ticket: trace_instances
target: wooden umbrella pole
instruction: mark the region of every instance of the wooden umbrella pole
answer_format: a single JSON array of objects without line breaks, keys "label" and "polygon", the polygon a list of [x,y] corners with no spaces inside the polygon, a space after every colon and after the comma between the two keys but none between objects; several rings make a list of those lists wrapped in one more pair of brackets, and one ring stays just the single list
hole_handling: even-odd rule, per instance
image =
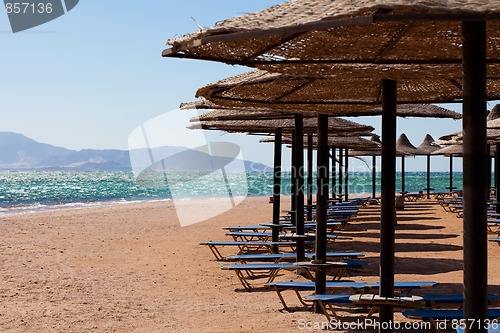
[{"label": "wooden umbrella pole", "polygon": [[331,160],[331,174],[332,172],[331,189],[332,199],[336,199],[336,192],[335,194],[336,186],[336,179],[337,175],[336,166],[336,149],[334,146],[331,150],[331,155],[332,153]]},{"label": "wooden umbrella pole", "polygon": [[[380,242],[380,296],[387,297],[393,297],[394,293],[394,253],[395,231],[395,193],[396,189],[395,184],[396,158],[396,114],[397,92],[397,82],[393,80],[383,80],[383,104],[382,127],[382,160],[381,183],[381,219]],[[380,306],[380,321],[387,323],[393,320],[393,308],[390,306]],[[381,327],[380,332],[390,332],[390,329],[385,329]]]},{"label": "wooden umbrella pole", "polygon": [[345,175],[344,180],[345,178],[345,201],[348,201],[349,199],[349,186],[348,181],[349,173],[348,175],[349,157],[349,152],[347,147],[345,150],[345,163],[344,167]]},{"label": "wooden umbrella pole", "polygon": [[[278,128],[275,132],[274,153],[273,193],[273,224],[278,225],[280,222],[280,216],[281,204],[280,200],[281,196],[281,170],[282,140],[282,129]],[[279,229],[275,227],[272,230],[272,241],[276,243],[279,239]],[[278,246],[273,244],[273,252],[278,254]]]},{"label": "wooden umbrella pole", "polygon": [[372,158],[372,198],[376,199],[376,155],[373,155]]},{"label": "wooden umbrella pole", "polygon": [[[329,167],[328,162],[328,136],[326,124],[328,120],[328,115],[318,115],[318,136],[317,159],[317,194],[316,201],[317,205],[316,216],[316,221],[317,225],[316,230],[316,260],[322,263],[326,262],[326,258],[327,226],[326,227],[327,217],[328,193],[329,193],[328,186],[329,181],[328,176],[328,171]],[[324,270],[319,269],[316,273],[315,280],[315,290],[316,294],[324,294],[326,291],[326,275]],[[315,310],[319,313],[322,311],[318,303]]]},{"label": "wooden umbrella pole", "polygon": [[[303,140],[304,142],[303,127],[303,115],[295,115],[296,153],[295,151],[296,158],[295,170],[296,176],[296,183],[295,187],[296,195],[296,233],[299,235],[304,235],[304,159],[304,147]],[[304,261],[305,255],[304,239],[299,238],[297,241],[297,261]]]},{"label": "wooden umbrella pole", "polygon": [[464,215],[463,219],[464,239],[464,316],[465,322],[473,321],[481,324],[472,330],[466,327],[465,332],[487,332],[483,325],[487,317],[487,212],[486,208],[487,198],[487,190],[486,120],[486,21],[463,21],[462,26],[463,58],[463,153]]}]

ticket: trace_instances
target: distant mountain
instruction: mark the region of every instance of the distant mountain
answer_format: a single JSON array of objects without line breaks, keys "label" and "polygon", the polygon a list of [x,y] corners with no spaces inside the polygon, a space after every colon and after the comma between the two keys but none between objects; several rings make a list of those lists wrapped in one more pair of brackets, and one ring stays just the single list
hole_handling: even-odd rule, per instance
[{"label": "distant mountain", "polygon": [[[0,170],[64,170],[87,171],[132,171],[129,151],[108,149],[104,150],[88,149],[77,151],[38,142],[21,134],[9,132],[0,132]],[[220,157],[212,157],[202,152],[195,151],[180,159],[170,159],[168,170],[190,171],[209,170],[215,165],[227,165],[230,161]],[[152,156],[173,156],[180,153],[186,154],[187,148],[183,147],[166,147],[153,148]],[[268,166],[250,161],[244,161],[246,170],[259,171],[272,170]],[[132,156],[146,156],[149,162],[149,152],[145,150],[132,150]],[[227,171],[234,171],[229,167]],[[144,168],[150,166],[145,164]]]}]

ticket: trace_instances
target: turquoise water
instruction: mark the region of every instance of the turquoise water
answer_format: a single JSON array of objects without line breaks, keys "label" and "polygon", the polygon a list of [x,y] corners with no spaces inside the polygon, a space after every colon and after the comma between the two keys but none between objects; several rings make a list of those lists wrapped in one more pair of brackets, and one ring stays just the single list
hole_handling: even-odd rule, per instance
[{"label": "turquoise water", "polygon": [[[211,175],[204,177],[183,174],[179,173],[174,178],[170,174],[168,181],[164,179],[150,183],[136,180],[132,173],[122,172],[69,172],[55,171],[51,172],[13,171],[0,172],[0,214],[28,212],[51,209],[144,201],[171,200],[173,196],[186,198],[210,196],[210,197],[227,196],[228,192],[228,187],[224,185],[224,179],[218,180]],[[232,196],[272,196],[273,173],[251,172],[246,174],[229,174],[226,183],[230,185]],[[370,195],[372,191],[371,186],[372,182],[371,173],[349,173],[349,194]],[[412,192],[416,192],[426,187],[426,174],[422,172],[406,172],[405,177],[405,190]],[[431,186],[438,191],[445,191],[449,183],[449,173],[443,172],[433,172],[431,176]],[[282,186],[282,194],[286,195],[290,194],[290,173],[283,171]],[[454,186],[462,189],[462,173],[454,173]],[[396,189],[401,190],[401,176],[398,172]],[[377,192],[380,192],[380,174],[377,174]]]}]

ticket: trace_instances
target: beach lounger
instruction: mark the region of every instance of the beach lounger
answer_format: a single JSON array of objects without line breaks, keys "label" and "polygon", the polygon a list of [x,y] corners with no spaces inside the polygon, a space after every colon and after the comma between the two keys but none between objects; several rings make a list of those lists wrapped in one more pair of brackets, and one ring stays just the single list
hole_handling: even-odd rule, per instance
[{"label": "beach lounger", "polygon": [[244,231],[230,231],[225,233],[225,235],[230,236],[235,240],[233,241],[264,241],[262,242],[269,241],[272,237],[272,233],[270,232],[266,232]]},{"label": "beach lounger", "polygon": [[426,196],[422,193],[405,193],[403,197],[405,201],[410,202],[415,202],[419,200],[424,198]]},{"label": "beach lounger", "polygon": [[[458,320],[463,319],[464,315],[463,310],[435,309],[427,310],[408,310],[401,312],[404,316],[410,319],[417,319],[428,322],[431,324],[433,331],[439,332],[439,327],[438,322],[446,320],[446,321],[451,323],[452,320]],[[500,317],[500,309],[488,309],[487,318],[491,320],[496,319]]]},{"label": "beach lounger", "polygon": [[[234,241],[264,241],[262,242],[270,241],[272,237],[272,232],[257,232],[235,231],[225,232],[225,235],[233,237]],[[314,233],[304,233],[304,235],[298,235],[294,233],[280,233],[278,236],[280,240],[296,240],[297,238],[301,238],[305,240],[314,241],[316,237]],[[331,241],[335,240],[338,236],[337,234],[327,234],[327,240]]]},{"label": "beach lounger", "polygon": [[[435,309],[440,308],[450,308],[461,309],[463,305],[464,298],[463,294],[429,294],[425,295],[421,295],[425,303],[425,308]],[[491,294],[487,296],[488,306],[496,306],[500,304],[500,295]]]},{"label": "beach lounger", "polygon": [[[267,278],[266,283],[272,282],[276,277],[280,270],[284,269],[289,270],[295,270],[299,267],[291,263],[272,263],[268,264],[236,264],[220,266],[222,270],[231,270],[235,272],[237,276],[244,288],[244,289],[249,290],[253,289],[255,287],[249,281],[253,279],[263,278],[263,277]],[[311,279],[315,278],[306,270],[308,275],[307,277]]]},{"label": "beach lounger", "polygon": [[[214,255],[217,260],[224,260],[224,256],[220,252],[219,247],[238,247],[238,254],[246,253],[250,253],[258,251],[265,251],[272,254],[273,247],[278,245],[278,248],[288,248],[292,251],[295,251],[296,246],[296,242],[274,242],[266,241],[268,242],[256,241],[210,241],[198,243],[201,245],[207,245],[211,251]],[[309,243],[305,245],[312,245],[311,241]]]},{"label": "beach lounger", "polygon": [[[250,280],[262,278],[267,278],[264,284],[273,282],[280,270],[295,270],[303,268],[306,273],[306,277],[311,280],[315,280],[312,272],[314,269],[314,264],[310,262],[290,263],[270,263],[234,264],[221,266],[221,269],[234,271],[245,289],[249,290],[253,289],[253,286],[250,282]],[[365,261],[336,261],[336,262],[327,262],[328,267],[326,269],[328,273],[333,276],[333,279],[338,279],[345,272],[349,272],[362,267],[369,263]]]},{"label": "beach lounger", "polygon": [[[297,227],[289,223],[280,224],[279,226],[275,226],[270,223],[268,224],[264,224],[245,226],[234,226],[224,227],[223,229],[227,230],[230,232],[239,232],[237,231],[244,232],[242,231],[249,232],[264,232],[267,230],[271,230],[276,227],[282,230],[295,230]],[[346,219],[342,219],[340,220],[335,220],[327,221],[327,228],[332,229],[339,229],[345,225],[349,221]],[[316,229],[316,225],[315,221],[305,221],[304,228],[306,230],[312,230]]]},{"label": "beach lounger", "polygon": [[488,241],[494,242],[498,244],[500,247],[500,238],[489,238]]},{"label": "beach lounger", "polygon": [[[287,282],[275,282],[267,283],[265,286],[276,291],[277,295],[285,310],[290,311],[290,309],[284,299],[282,292],[289,290],[293,291],[296,295],[300,303],[305,306],[311,306],[311,304],[306,303],[300,293],[302,291],[315,291],[315,282],[307,282],[289,281]],[[331,292],[336,292],[341,291],[353,293],[357,293],[360,289],[364,288],[367,284],[362,282],[342,281],[336,281],[334,282],[326,282],[326,289]]]},{"label": "beach lounger", "polygon": [[318,303],[324,314],[329,322],[331,321],[331,316],[338,320],[342,320],[337,314],[333,305],[351,305],[357,307],[368,308],[367,318],[371,317],[377,310],[380,306],[389,305],[398,308],[421,308],[425,302],[421,296],[403,296],[385,297],[374,294],[356,294],[352,295],[326,294],[321,294],[319,295],[314,295],[304,296],[304,300]]},{"label": "beach lounger", "polygon": [[[227,256],[226,259],[229,260],[238,260],[244,263],[250,261],[271,261],[278,262],[296,259],[296,253],[281,253],[273,254],[263,253],[261,254],[243,254]],[[339,260],[344,259],[356,259],[362,256],[364,256],[364,252],[327,252],[326,256],[328,260],[337,259]],[[305,253],[305,259],[314,259],[316,253],[310,252],[312,253]]]},{"label": "beach lounger", "polygon": [[[438,307],[453,307],[457,309],[461,309],[463,302],[463,294],[433,294],[418,296],[401,296],[389,298],[379,296],[375,294],[358,294],[354,295],[324,294],[318,295],[310,295],[302,297],[306,301],[310,301],[317,302],[325,315],[330,322],[332,315],[336,320],[341,320],[335,311],[334,305],[347,305],[362,306],[368,307],[369,311],[366,317],[370,317],[377,309],[380,305],[390,305],[397,308],[425,308],[434,309]],[[488,295],[488,306],[497,305],[500,299],[500,295]]]},{"label": "beach lounger", "polygon": [[498,218],[488,218],[487,221],[488,232],[497,234],[498,233],[500,232],[500,219]]},{"label": "beach lounger", "polygon": [[[305,291],[315,291],[315,286],[314,282],[297,282],[291,281],[289,282],[274,282],[266,284],[266,286],[276,291],[281,302],[285,309],[289,309],[283,297],[282,292],[288,290],[294,291],[300,302],[304,305],[309,305],[304,302],[300,292]],[[340,291],[347,291],[353,294],[366,293],[373,293],[378,291],[379,283],[371,283],[343,281],[326,282],[326,290],[329,292],[336,293]],[[427,288],[435,286],[439,283],[436,282],[394,282],[394,291],[407,294],[416,289]]]}]

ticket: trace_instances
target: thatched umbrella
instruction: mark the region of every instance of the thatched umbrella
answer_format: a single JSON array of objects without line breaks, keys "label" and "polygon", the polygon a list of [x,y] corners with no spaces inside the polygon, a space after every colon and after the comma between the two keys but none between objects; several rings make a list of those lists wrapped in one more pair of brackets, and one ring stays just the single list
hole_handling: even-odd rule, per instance
[{"label": "thatched umbrella", "polygon": [[[395,125],[396,79],[415,76],[449,78],[454,80],[458,89],[462,89],[461,77],[463,78],[465,144],[464,178],[470,186],[464,194],[465,213],[464,218],[464,319],[486,320],[487,273],[486,228],[478,227],[486,224],[486,196],[484,196],[486,159],[485,136],[486,98],[495,94],[497,82],[486,82],[487,73],[497,78],[499,69],[498,26],[500,7],[498,1],[481,2],[459,0],[439,1],[376,0],[368,2],[364,0],[343,1],[297,0],[275,6],[263,11],[223,21],[213,28],[200,31],[168,42],[172,47],[163,52],[164,56],[186,57],[248,65],[305,76],[323,77],[345,73],[349,76],[384,78],[384,108],[387,112],[383,137],[385,145],[389,145],[383,155],[383,179],[390,180],[383,190],[383,195],[393,192],[393,170],[391,166],[394,158]],[[388,245],[381,255],[381,296],[393,296],[393,269],[394,265],[393,248]],[[381,243],[394,244],[394,202],[387,200],[382,206]],[[392,320],[392,308],[383,306],[380,318],[383,323]],[[318,206],[326,206],[326,199],[320,196]]]},{"label": "thatched umbrella", "polygon": [[405,192],[405,156],[409,155],[413,156],[417,155],[421,153],[416,147],[412,145],[407,136],[403,132],[399,137],[396,143],[396,151],[402,153],[401,158],[401,184],[401,192],[404,196]]},{"label": "thatched umbrella", "polygon": [[[376,78],[359,79],[350,77],[341,77],[310,78],[267,72],[260,69],[230,77],[207,85],[197,90],[196,96],[204,98],[220,106],[235,108],[251,107],[256,108],[263,107],[273,110],[311,115],[320,113],[338,116],[361,116],[382,115],[381,101],[382,91],[380,79]],[[442,79],[429,79],[408,79],[400,82],[398,89],[398,100],[397,115],[404,117],[428,117],[461,119],[461,114],[427,103],[455,102],[461,98],[461,91],[453,81]],[[500,99],[500,87],[497,95]]]},{"label": "thatched umbrella", "polygon": [[[227,110],[217,110],[209,113],[209,116],[202,115],[198,118],[194,118],[192,126],[200,126],[204,129],[208,129],[223,130],[229,132],[244,132],[248,128],[251,133],[273,134],[276,128],[281,128],[286,133],[291,133],[295,128],[295,121],[291,118],[258,119],[259,115],[252,119],[233,120],[229,117],[220,117],[216,115],[227,114]],[[329,117],[328,122],[328,133],[346,136],[352,135],[357,136],[362,134],[371,135],[374,129],[372,126],[364,125],[340,118],[333,117]],[[303,123],[303,129],[304,133],[317,133],[317,118],[304,118]],[[206,120],[216,118],[220,120]],[[239,112],[234,110],[233,115]]]},{"label": "thatched umbrella", "polygon": [[[437,155],[448,156],[450,161],[449,172],[449,185],[447,188],[452,192],[455,188],[453,185],[453,157],[463,157],[463,146],[461,142],[453,141],[448,141],[454,143],[450,144],[444,145],[441,148],[433,152],[431,155]],[[496,156],[496,147],[494,146],[490,152],[490,156]],[[446,142],[445,140],[441,140],[441,142]]]},{"label": "thatched umbrella", "polygon": [[431,191],[430,182],[430,160],[431,154],[435,151],[440,149],[441,147],[439,145],[435,144],[435,140],[433,138],[430,134],[426,134],[422,142],[417,148],[420,151],[419,155],[425,155],[427,159],[426,168],[426,185],[427,199],[431,198],[430,197],[430,189]]}]

